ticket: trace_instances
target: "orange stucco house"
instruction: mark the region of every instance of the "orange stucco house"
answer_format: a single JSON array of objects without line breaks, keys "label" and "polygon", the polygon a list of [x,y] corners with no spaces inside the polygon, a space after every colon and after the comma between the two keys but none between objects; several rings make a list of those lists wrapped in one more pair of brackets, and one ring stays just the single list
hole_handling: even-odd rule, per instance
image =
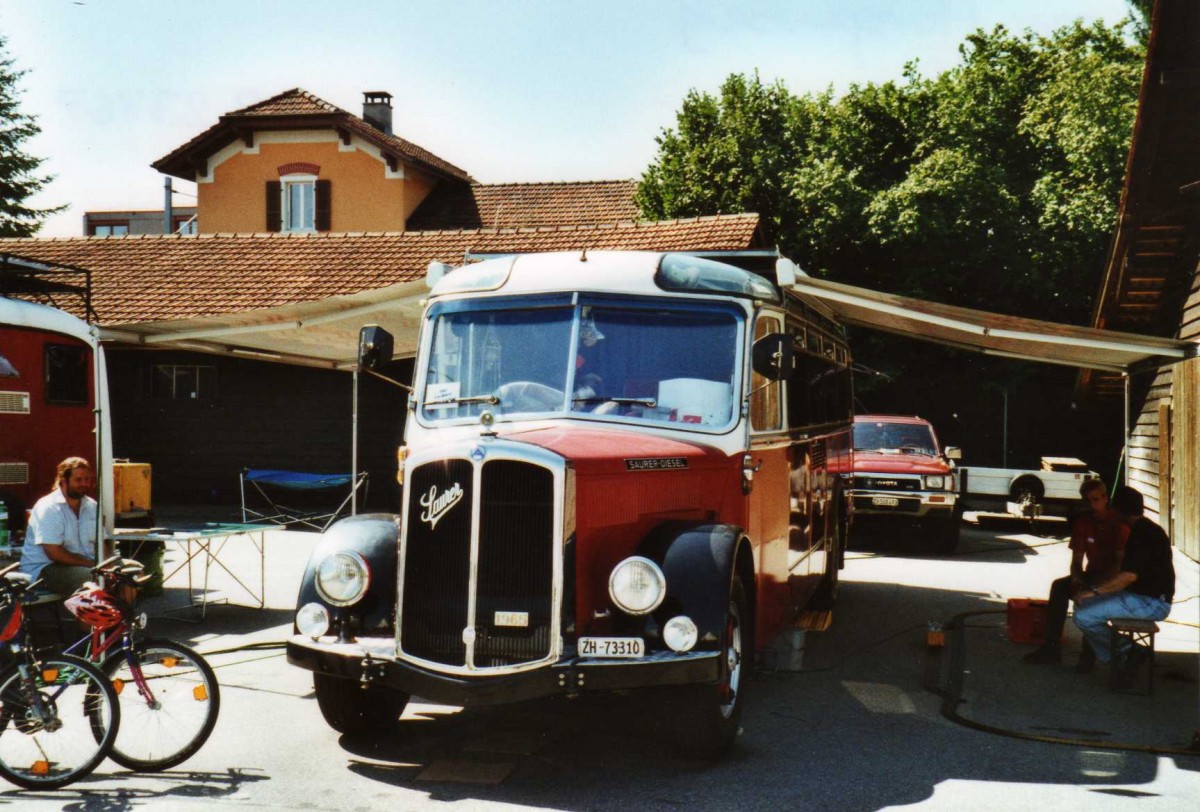
[{"label": "orange stucco house", "polygon": [[[93,311],[105,328],[150,324],[188,336],[187,349],[133,339],[108,349],[115,454],[153,463],[156,498],[234,500],[242,466],[345,472],[350,464],[351,378],[334,363],[307,358],[302,351],[264,353],[255,349],[250,333],[228,329],[239,318],[266,320],[317,303],[420,282],[430,261],[461,263],[467,254],[582,249],[729,251],[760,247],[757,214],[726,215],[659,222],[639,221],[630,180],[481,185],[466,171],[392,132],[390,94],[364,93],[363,115],[356,115],[296,88],[218,117],[216,123],[152,164],[166,176],[197,182],[194,233],[109,235],[72,238],[0,240],[0,253],[91,271]],[[401,390],[367,379],[360,394],[360,463],[371,472],[371,505],[394,507],[395,454],[406,408]],[[400,379],[411,378],[411,360],[397,360],[393,372]]]}]

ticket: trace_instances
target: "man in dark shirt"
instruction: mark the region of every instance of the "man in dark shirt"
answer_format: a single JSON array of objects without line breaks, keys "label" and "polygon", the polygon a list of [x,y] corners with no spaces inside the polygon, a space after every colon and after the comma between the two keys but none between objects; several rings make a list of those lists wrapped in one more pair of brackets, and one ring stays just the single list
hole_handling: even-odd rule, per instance
[{"label": "man in dark shirt", "polygon": [[[1045,643],[1022,658],[1025,662],[1035,664],[1061,663],[1061,639],[1067,613],[1068,602],[1093,585],[1109,579],[1119,571],[1129,529],[1114,510],[1110,509],[1107,488],[1102,480],[1095,478],[1084,481],[1079,491],[1088,511],[1077,517],[1072,524],[1070,547],[1072,554],[1069,575],[1054,581],[1051,586],[1045,619]],[[1084,673],[1091,672],[1095,658],[1086,640],[1075,670]]]},{"label": "man in dark shirt", "polygon": [[1074,621],[1092,647],[1100,663],[1119,662],[1126,652],[1113,652],[1106,623],[1110,618],[1141,618],[1155,621],[1165,619],[1170,612],[1175,588],[1175,578],[1170,541],[1161,527],[1143,516],[1143,499],[1141,493],[1127,486],[1121,486],[1114,495],[1113,506],[1130,530],[1120,571],[1111,578],[1078,595]]}]

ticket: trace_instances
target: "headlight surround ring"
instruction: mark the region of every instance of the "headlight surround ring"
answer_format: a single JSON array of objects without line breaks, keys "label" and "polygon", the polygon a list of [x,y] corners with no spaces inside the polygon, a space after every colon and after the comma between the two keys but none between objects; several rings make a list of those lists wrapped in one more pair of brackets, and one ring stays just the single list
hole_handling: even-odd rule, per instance
[{"label": "headlight surround ring", "polygon": [[943,475],[928,475],[923,477],[923,484],[926,489],[933,490],[941,490],[946,488],[946,477]]},{"label": "headlight surround ring", "polygon": [[625,559],[615,566],[609,578],[609,597],[621,611],[631,615],[638,616],[649,614],[660,606],[666,595],[666,579],[660,567],[650,559],[640,556],[633,556]]},{"label": "headlight surround ring", "polygon": [[330,605],[342,607],[350,605],[358,601],[365,595],[370,583],[370,568],[361,554],[351,550],[342,550],[328,555],[317,564],[314,571],[314,583],[319,596]]}]

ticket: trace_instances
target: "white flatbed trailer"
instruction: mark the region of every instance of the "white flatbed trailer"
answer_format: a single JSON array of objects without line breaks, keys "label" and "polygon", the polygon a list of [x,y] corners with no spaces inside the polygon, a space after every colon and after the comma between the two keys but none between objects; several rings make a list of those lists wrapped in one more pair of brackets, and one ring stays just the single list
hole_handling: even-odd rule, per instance
[{"label": "white flatbed trailer", "polygon": [[970,466],[958,468],[961,495],[971,509],[990,508],[1021,516],[1037,516],[1047,512],[1064,513],[1080,499],[1079,488],[1085,480],[1099,477],[1097,473],[1088,469],[1086,464],[1074,458],[1043,457],[1041,470],[980,467]]}]

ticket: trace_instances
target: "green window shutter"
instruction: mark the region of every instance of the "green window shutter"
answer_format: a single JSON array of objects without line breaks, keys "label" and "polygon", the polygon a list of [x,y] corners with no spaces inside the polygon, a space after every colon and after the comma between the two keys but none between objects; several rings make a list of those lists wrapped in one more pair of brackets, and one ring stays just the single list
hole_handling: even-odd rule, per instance
[{"label": "green window shutter", "polygon": [[331,230],[331,180],[317,180],[315,184],[315,229],[320,232]]},{"label": "green window shutter", "polygon": [[282,185],[280,181],[266,181],[266,232],[278,232],[282,230],[282,216],[281,207]]}]

